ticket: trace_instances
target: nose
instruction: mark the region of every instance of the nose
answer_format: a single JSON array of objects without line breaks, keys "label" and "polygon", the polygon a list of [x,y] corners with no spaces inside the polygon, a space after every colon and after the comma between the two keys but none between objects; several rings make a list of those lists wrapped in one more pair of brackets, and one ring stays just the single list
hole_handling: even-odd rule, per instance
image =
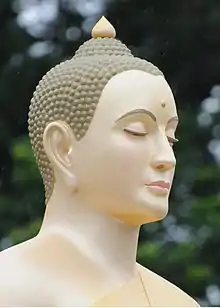
[{"label": "nose", "polygon": [[155,154],[151,162],[151,165],[154,169],[162,172],[167,171],[174,168],[176,164],[176,161],[174,153],[172,148],[169,143],[168,144],[167,138],[161,138],[164,140],[161,140],[160,145],[159,147],[157,143],[157,147],[155,150]]},{"label": "nose", "polygon": [[162,159],[164,160],[157,159],[155,160],[151,163],[151,164],[153,168],[159,171],[167,171],[175,167],[175,160],[170,160],[166,159],[168,160]]}]

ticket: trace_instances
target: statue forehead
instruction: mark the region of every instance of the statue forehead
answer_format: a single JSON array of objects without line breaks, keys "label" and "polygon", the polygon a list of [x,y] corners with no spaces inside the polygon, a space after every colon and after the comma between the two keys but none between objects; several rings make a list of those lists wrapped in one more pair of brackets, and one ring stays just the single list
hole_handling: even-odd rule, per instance
[{"label": "statue forehead", "polygon": [[118,74],[111,78],[104,88],[99,101],[93,120],[96,122],[98,118],[107,123],[113,121],[117,118],[130,111],[136,109],[144,109],[153,112],[157,117],[158,113],[164,117],[169,118],[176,115],[176,110],[175,101],[171,89],[163,76],[157,76],[143,71],[135,70],[129,70]]},{"label": "statue forehead", "polygon": [[173,95],[169,85],[163,76],[159,75],[154,75],[150,73],[139,70],[129,70],[120,73],[112,77],[105,86],[103,90],[101,95],[100,100],[106,100],[115,98],[116,100],[120,96],[129,96],[131,97],[136,96],[139,94],[154,96],[156,98],[164,100],[173,100]]}]

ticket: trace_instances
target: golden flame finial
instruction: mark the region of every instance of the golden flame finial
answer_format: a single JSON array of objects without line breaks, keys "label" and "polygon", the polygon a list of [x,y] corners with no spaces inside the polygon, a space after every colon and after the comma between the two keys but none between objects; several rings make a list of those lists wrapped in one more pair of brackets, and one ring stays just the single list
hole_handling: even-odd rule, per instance
[{"label": "golden flame finial", "polygon": [[115,38],[116,34],[116,32],[114,28],[110,22],[103,16],[101,18],[96,24],[93,28],[91,32],[92,37],[94,38],[98,38],[98,37],[102,38],[106,37],[111,38]]}]

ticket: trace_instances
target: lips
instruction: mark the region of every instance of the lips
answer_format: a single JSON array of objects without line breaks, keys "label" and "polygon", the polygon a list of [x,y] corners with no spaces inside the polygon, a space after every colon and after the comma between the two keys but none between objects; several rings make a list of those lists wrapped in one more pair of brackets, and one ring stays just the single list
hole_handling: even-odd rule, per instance
[{"label": "lips", "polygon": [[170,184],[168,182],[162,181],[156,181],[149,184],[144,185],[150,190],[151,190],[152,193],[158,196],[167,196],[169,193]]},{"label": "lips", "polygon": [[170,187],[170,184],[168,182],[162,181],[157,181],[153,182],[149,184],[145,185],[151,187],[158,187],[163,189],[167,189],[167,191]]}]

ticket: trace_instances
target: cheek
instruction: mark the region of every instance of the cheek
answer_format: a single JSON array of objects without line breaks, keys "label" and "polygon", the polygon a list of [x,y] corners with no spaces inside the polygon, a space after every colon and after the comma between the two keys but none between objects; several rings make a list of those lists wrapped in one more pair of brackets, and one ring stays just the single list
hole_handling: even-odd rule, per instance
[{"label": "cheek", "polygon": [[140,178],[141,174],[148,165],[148,160],[147,150],[148,146],[146,142],[138,141],[134,138],[129,138],[128,136],[120,135],[108,137],[100,143],[94,145],[79,155],[79,160],[77,164],[78,174],[83,181],[86,179],[86,182],[91,183],[88,185],[97,185],[98,183],[101,185],[118,185],[123,182],[131,182],[136,179]]},{"label": "cheek", "polygon": [[144,145],[139,142],[139,143],[134,140],[130,140],[127,138],[119,138],[112,141],[110,145],[103,154],[103,158],[106,162],[108,164],[108,168],[112,168],[119,174],[122,176],[127,174],[129,176],[135,175],[137,173],[146,166],[147,162],[146,148],[146,144]]}]

